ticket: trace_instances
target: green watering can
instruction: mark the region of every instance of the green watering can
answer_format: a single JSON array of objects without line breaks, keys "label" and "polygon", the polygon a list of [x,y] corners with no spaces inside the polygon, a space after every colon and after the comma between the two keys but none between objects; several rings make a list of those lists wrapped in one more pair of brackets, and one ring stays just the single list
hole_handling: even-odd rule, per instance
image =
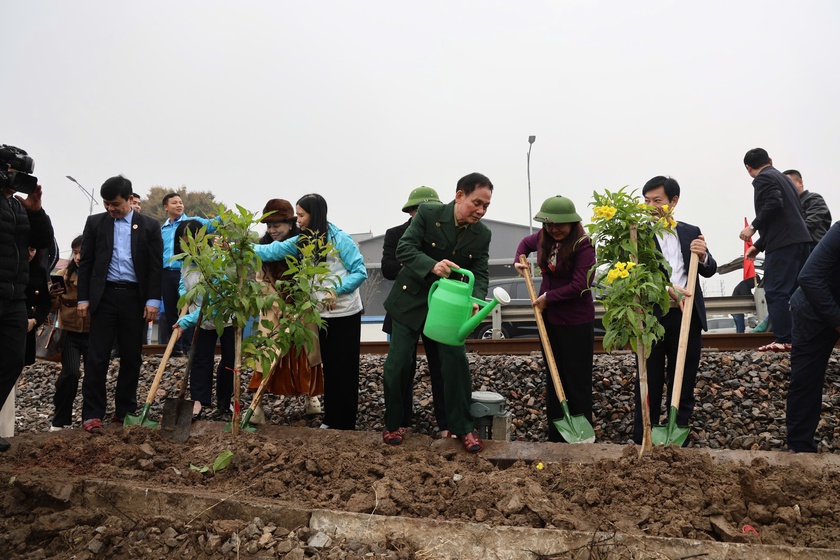
[{"label": "green watering can", "polygon": [[[510,303],[510,296],[502,287],[496,287],[493,292],[494,299],[488,302],[472,297],[474,285],[474,275],[469,270],[452,267],[452,269],[467,278],[468,282],[442,278],[433,283],[428,294],[428,312],[423,333],[431,339],[446,345],[459,346],[464,345],[467,337],[493,309],[497,305]],[[479,311],[472,316],[474,302],[479,305]]]}]

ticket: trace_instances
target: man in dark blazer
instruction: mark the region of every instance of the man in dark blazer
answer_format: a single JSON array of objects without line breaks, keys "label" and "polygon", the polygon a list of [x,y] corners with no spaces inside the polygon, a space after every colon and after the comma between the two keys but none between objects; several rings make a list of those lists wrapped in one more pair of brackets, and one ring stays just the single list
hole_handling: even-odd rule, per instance
[{"label": "man in dark blazer", "polygon": [[[406,430],[403,424],[403,398],[405,387],[414,372],[414,351],[428,312],[428,294],[433,281],[451,276],[453,267],[469,269],[475,277],[473,296],[483,300],[488,288],[490,230],[480,222],[490,203],[493,186],[488,178],[477,172],[459,179],[454,200],[446,205],[422,204],[397,245],[396,258],[403,265],[384,305],[392,320],[392,333],[389,350],[384,367],[385,425],[383,440],[390,445],[400,445]],[[479,452],[483,447],[481,440],[473,431],[474,423],[469,411],[472,389],[471,377],[464,344],[457,346],[438,344],[444,387],[444,398],[449,430],[460,438],[468,452]]]},{"label": "man in dark blazer", "polygon": [[137,388],[141,363],[141,349],[147,322],[156,319],[161,296],[162,241],[159,222],[134,210],[129,202],[132,192],[131,181],[118,175],[105,181],[100,190],[107,212],[89,217],[84,228],[78,276],[78,313],[81,319],[90,314],[90,340],[82,391],[83,397],[83,428],[94,435],[101,431],[107,403],[106,380],[111,350],[116,337],[120,358],[120,367],[116,388],[114,421],[121,423],[127,413],[135,413],[137,406]]},{"label": "man in dark blazer", "polygon": [[750,240],[757,231],[761,235],[744,256],[753,261],[760,251],[765,253],[764,266],[764,289],[775,342],[759,347],[759,351],[790,352],[792,339],[791,328],[790,297],[796,288],[797,277],[810,253],[812,239],[807,227],[797,191],[791,180],[776,169],[766,150],[755,147],[744,156],[744,165],[749,175],[753,178],[755,217],[750,225],[743,229],[739,236],[744,241]]},{"label": "man in dark blazer", "polygon": [[[659,424],[662,412],[663,385],[667,385],[665,411],[669,409],[674,381],[682,318],[681,295],[688,295],[685,289],[691,254],[695,253],[699,256],[698,275],[708,278],[716,273],[718,265],[707,248],[699,227],[679,221],[674,229],[676,235],[666,234],[657,239],[657,246],[671,267],[671,286],[669,291],[673,301],[671,308],[658,318],[665,330],[664,337],[655,343],[651,350],[647,363],[650,416],[652,424]],[[706,311],[700,280],[695,283],[692,315],[689,331],[677,422],[679,426],[687,426],[695,404],[694,392],[702,349],[701,330],[707,330]],[[658,176],[645,183],[642,192],[646,204],[657,207],[662,215],[673,211],[679,201],[680,187],[675,179]],[[643,433],[640,394],[637,380],[635,395],[634,441],[641,445]],[[689,442],[687,437],[684,446]],[[668,206],[667,212],[663,207]]]},{"label": "man in dark blazer", "polygon": [[[384,235],[381,269],[383,277],[389,280],[395,280],[402,267],[396,256],[397,245],[416,214],[421,204],[441,204],[437,192],[429,187],[422,186],[412,190],[407,201],[402,208],[402,211],[409,214],[409,220],[402,224],[388,229]],[[438,426],[440,437],[450,437],[446,416],[444,401],[444,389],[437,346],[439,344],[421,333],[425,355],[426,354],[432,391],[434,413]],[[414,376],[412,375],[405,384],[403,396],[403,420],[399,426],[409,427],[413,416],[413,400]],[[390,335],[392,331],[392,319],[387,312],[383,322],[383,331]],[[416,364],[416,348],[414,355]]]}]

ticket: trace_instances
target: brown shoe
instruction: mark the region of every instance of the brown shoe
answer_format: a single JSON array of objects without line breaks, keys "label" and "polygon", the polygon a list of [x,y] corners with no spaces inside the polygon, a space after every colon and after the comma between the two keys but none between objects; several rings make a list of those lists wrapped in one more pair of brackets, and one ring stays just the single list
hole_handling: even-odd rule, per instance
[{"label": "brown shoe", "polygon": [[390,431],[386,430],[383,433],[383,441],[388,444],[393,446],[399,445],[403,442],[404,436],[406,432],[406,428],[401,427],[394,431]]},{"label": "brown shoe", "polygon": [[101,435],[103,432],[103,425],[100,419],[95,418],[83,421],[83,429],[87,432],[94,435]]},{"label": "brown shoe", "polygon": [[480,453],[483,449],[483,443],[480,437],[475,432],[471,432],[461,437],[461,442],[467,452],[471,453]]}]

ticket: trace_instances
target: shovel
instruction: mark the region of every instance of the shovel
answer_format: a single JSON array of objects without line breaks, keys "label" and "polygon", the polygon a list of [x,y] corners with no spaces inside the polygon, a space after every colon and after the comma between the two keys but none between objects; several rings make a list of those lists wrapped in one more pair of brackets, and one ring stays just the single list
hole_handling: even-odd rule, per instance
[{"label": "shovel", "polygon": [[201,306],[194,330],[192,342],[190,349],[187,364],[181,381],[177,398],[167,398],[164,402],[161,419],[161,435],[177,443],[185,443],[189,437],[195,401],[184,399],[196,350],[197,337],[203,317],[204,305]]},{"label": "shovel", "polygon": [[698,255],[691,252],[686,290],[692,295],[685,296],[683,310],[675,369],[675,373],[667,425],[658,425],[653,427],[651,431],[651,437],[653,445],[675,445],[682,446],[689,434],[690,430],[688,426],[677,426],[677,418],[680,400],[689,333],[693,310],[694,295],[698,265]]},{"label": "shovel", "polygon": [[[582,415],[571,415],[559,375],[541,311],[534,306],[534,313],[544,351],[545,358],[548,366],[554,387],[563,411],[563,417],[552,421],[566,442],[571,443],[593,443],[595,439],[595,432],[588,420]],[[525,278],[532,304],[536,301],[537,296],[532,279],[530,269],[525,255],[520,255],[520,262],[528,266],[522,271]]]},{"label": "shovel", "polygon": [[143,409],[140,415],[132,414],[126,414],[124,420],[124,427],[135,426],[142,426],[147,428],[154,429],[159,426],[159,422],[147,419],[148,414],[152,403],[168,361],[173,350],[175,344],[179,337],[175,331],[171,336],[150,389]]},{"label": "shovel", "polygon": [[[259,404],[266,388],[274,372],[278,362],[279,361],[275,359],[272,363],[269,373],[264,375],[255,395],[248,409],[242,419],[239,425],[241,429],[252,433],[257,431],[257,426],[251,425],[250,420],[256,408]],[[233,426],[229,424],[225,426],[224,431],[229,431]]]}]

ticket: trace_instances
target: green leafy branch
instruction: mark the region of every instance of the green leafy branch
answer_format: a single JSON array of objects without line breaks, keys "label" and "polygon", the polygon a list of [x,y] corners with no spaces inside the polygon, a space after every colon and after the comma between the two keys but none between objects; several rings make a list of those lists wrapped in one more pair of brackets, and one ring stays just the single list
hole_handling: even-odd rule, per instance
[{"label": "green leafy branch", "polygon": [[594,283],[605,285],[603,304],[605,309],[603,347],[608,351],[629,345],[637,352],[640,342],[647,356],[656,340],[663,336],[664,330],[654,313],[657,306],[665,313],[669,308],[670,267],[655,243],[656,236],[672,234],[675,223],[667,210],[663,217],[655,207],[640,202],[636,191],[628,192],[625,186],[616,192],[593,193],[593,219],[586,227],[596,247],[596,264],[590,273],[595,275]]},{"label": "green leafy branch", "polygon": [[331,244],[319,237],[301,245],[299,259],[294,256],[285,257],[290,270],[275,282],[275,291],[265,290],[265,284],[256,278],[256,271],[261,269],[262,261],[254,252],[254,237],[250,229],[264,217],[237,205],[235,210],[219,205],[215,234],[208,234],[205,227],[185,240],[186,252],[178,256],[184,258],[183,267],[196,267],[204,278],[179,300],[179,307],[188,302],[200,303],[207,299],[204,317],[212,321],[220,335],[228,322],[242,332],[252,317],[259,317],[264,310],[279,306],[281,318],[277,324],[264,319],[260,322],[264,329],[254,329],[242,342],[243,366],[252,367],[259,361],[264,371],[269,371],[274,360],[294,347],[301,349],[310,347],[324,321],[318,311],[320,300],[317,290],[336,283],[336,277],[329,269],[325,260],[334,250]]}]

